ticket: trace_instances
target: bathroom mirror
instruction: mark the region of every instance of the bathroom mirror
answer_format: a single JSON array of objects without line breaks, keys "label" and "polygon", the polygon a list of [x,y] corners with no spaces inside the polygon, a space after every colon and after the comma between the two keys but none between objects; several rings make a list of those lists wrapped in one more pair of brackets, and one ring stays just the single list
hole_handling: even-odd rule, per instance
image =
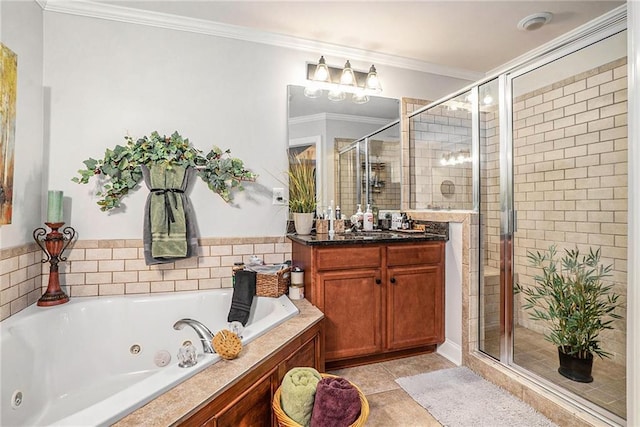
[{"label": "bathroom mirror", "polygon": [[328,206],[331,200],[337,201],[336,193],[337,183],[335,177],[338,146],[343,147],[350,141],[354,141],[372,133],[392,122],[399,119],[400,111],[400,103],[398,99],[369,96],[369,101],[363,104],[354,103],[348,98],[338,102],[329,100],[325,90],[319,97],[311,98],[305,96],[303,86],[289,85],[288,89],[288,130],[289,148],[291,153],[305,156],[306,159],[315,158],[316,163],[317,197],[319,209]]}]

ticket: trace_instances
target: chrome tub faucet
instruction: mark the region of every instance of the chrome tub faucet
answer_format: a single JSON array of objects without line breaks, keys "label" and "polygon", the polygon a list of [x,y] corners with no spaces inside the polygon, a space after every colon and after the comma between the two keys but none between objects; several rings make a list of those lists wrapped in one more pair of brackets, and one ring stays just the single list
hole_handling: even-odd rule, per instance
[{"label": "chrome tub faucet", "polygon": [[215,352],[212,346],[213,333],[202,323],[193,319],[185,318],[177,321],[172,327],[176,330],[181,330],[186,325],[187,325],[194,329],[200,340],[202,344],[203,348],[203,352],[211,354],[215,353]]}]

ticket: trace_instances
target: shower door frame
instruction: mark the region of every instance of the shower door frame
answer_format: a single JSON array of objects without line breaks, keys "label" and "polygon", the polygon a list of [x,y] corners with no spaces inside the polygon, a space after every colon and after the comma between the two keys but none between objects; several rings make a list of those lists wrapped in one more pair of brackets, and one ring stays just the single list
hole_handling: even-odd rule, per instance
[{"label": "shower door frame", "polygon": [[[497,76],[500,96],[499,114],[500,132],[500,286],[500,357],[498,361],[501,365],[514,370],[532,380],[547,391],[563,399],[567,399],[566,394],[567,390],[556,384],[551,384],[534,373],[514,363],[514,271],[513,267],[514,251],[514,234],[517,230],[517,212],[514,208],[513,123],[513,103],[512,94],[513,80],[541,67],[623,31],[627,30],[626,21],[615,20],[583,34],[577,34],[573,40],[567,42],[552,52],[538,57],[521,66],[510,69]],[[579,396],[575,395],[570,399],[571,403],[605,422],[624,421],[611,413],[603,414],[603,409],[598,405]],[[477,87],[497,77],[494,76],[478,82]],[[482,271],[483,262],[480,262],[479,271]],[[477,176],[480,183],[479,172]]]}]

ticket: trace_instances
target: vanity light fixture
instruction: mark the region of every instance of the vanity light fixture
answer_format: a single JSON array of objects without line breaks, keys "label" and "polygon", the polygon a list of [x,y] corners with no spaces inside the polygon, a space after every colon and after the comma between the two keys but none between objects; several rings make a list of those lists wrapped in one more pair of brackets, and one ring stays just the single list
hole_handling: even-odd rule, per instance
[{"label": "vanity light fixture", "polygon": [[317,64],[307,64],[307,77],[308,83],[304,92],[305,96],[312,98],[316,98],[322,96],[324,90],[328,91],[328,98],[333,101],[341,101],[346,99],[349,94],[353,103],[359,104],[363,104],[369,101],[369,96],[381,93],[382,89],[375,66],[371,65],[368,73],[355,70],[352,67],[349,60],[347,60],[344,67],[340,68],[327,66],[324,56],[321,56]]},{"label": "vanity light fixture", "polygon": [[349,60],[347,60],[344,67],[341,75],[340,82],[341,85],[350,86],[356,86],[356,78],[354,72],[352,68]]},{"label": "vanity light fixture", "polygon": [[440,164],[443,166],[453,166],[471,162],[472,160],[469,150],[460,150],[456,152],[449,152],[443,153],[440,160]]}]

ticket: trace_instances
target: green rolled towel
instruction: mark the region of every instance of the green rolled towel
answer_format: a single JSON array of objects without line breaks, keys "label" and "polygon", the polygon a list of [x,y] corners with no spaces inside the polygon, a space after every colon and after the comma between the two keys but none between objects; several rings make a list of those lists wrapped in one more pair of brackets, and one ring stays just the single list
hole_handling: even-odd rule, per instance
[{"label": "green rolled towel", "polygon": [[317,384],[322,378],[319,372],[313,368],[305,367],[298,367],[292,369],[284,376],[281,387],[281,405],[284,412],[293,420],[299,424],[305,426],[309,425],[312,413]]}]

